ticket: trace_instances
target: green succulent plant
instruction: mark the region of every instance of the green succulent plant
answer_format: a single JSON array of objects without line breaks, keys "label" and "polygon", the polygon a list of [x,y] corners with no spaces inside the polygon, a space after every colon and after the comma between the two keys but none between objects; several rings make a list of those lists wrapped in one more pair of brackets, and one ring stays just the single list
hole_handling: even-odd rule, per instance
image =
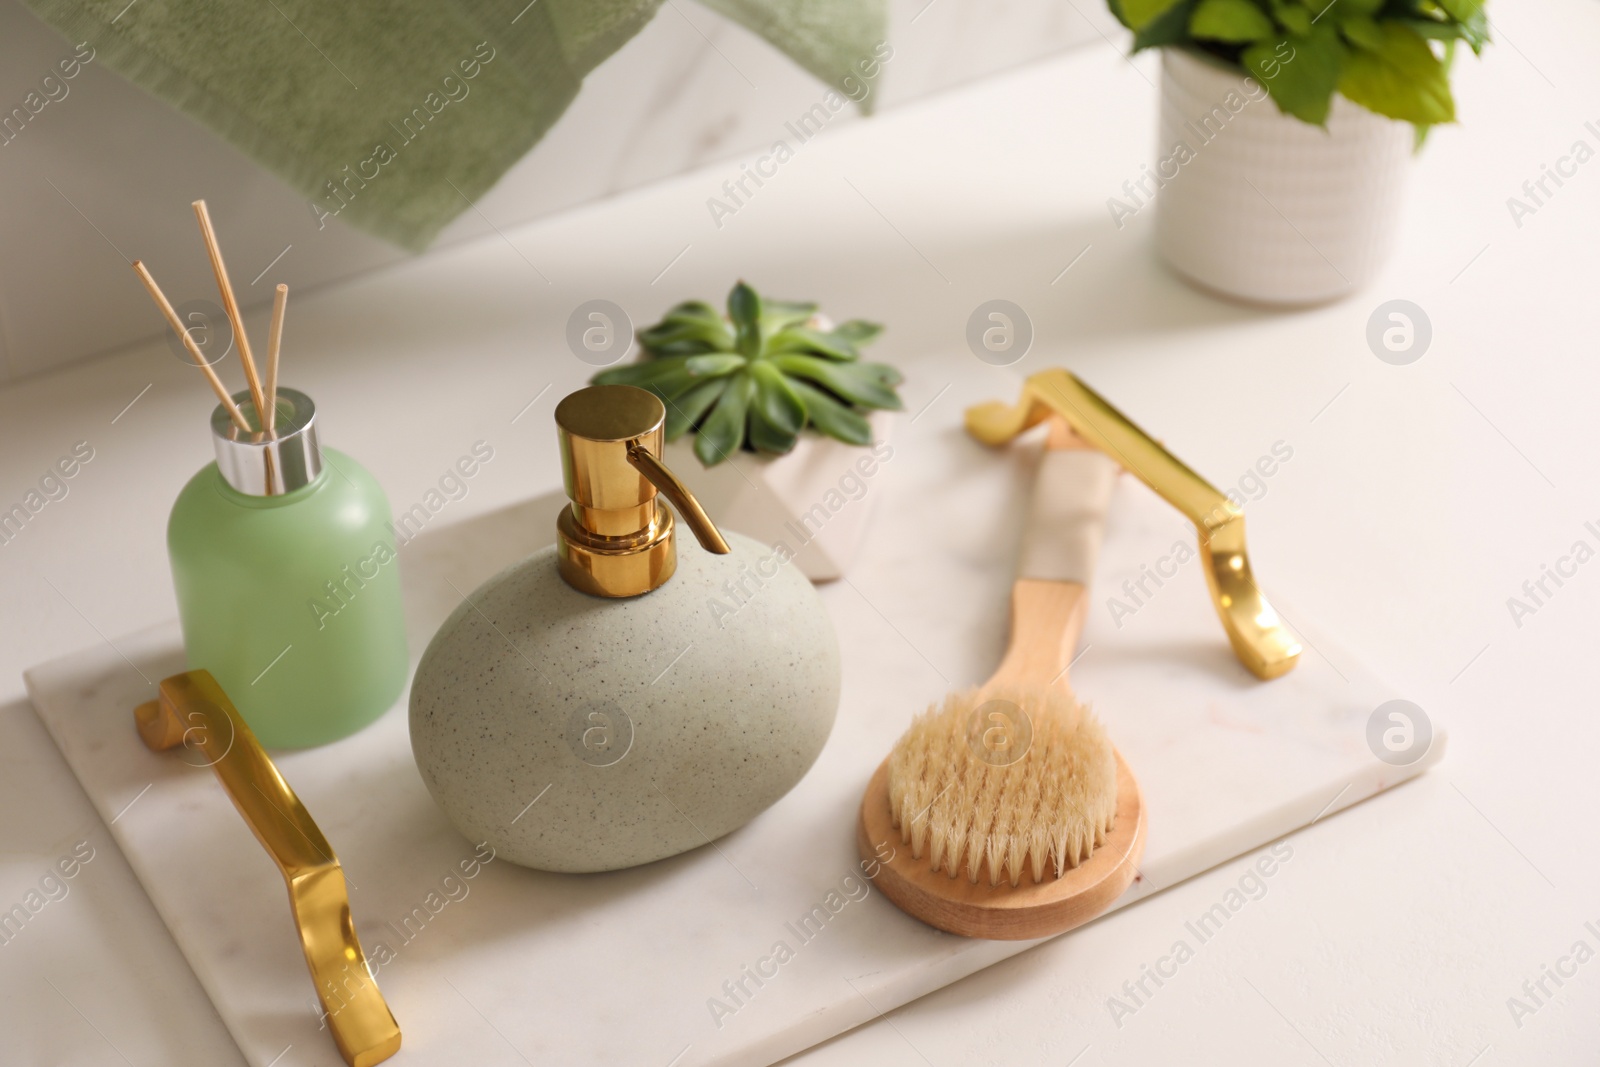
[{"label": "green succulent plant", "polygon": [[[1456,111],[1447,73],[1457,42],[1464,42],[1476,53],[1490,40],[1483,0],[1107,0],[1113,13],[1135,33],[1134,48],[1186,46],[1239,66],[1260,81],[1281,111],[1315,125],[1325,125],[1335,92],[1376,113],[1415,124],[1420,138],[1431,125],[1454,122]],[[1442,41],[1442,55],[1432,44]]]},{"label": "green succulent plant", "polygon": [[860,361],[860,350],[883,331],[880,325],[855,319],[828,329],[817,321],[817,304],[764,299],[742,280],[728,294],[726,317],[705,302],[689,301],[676,306],[658,323],[637,333],[644,354],[640,361],[598,373],[593,384],[626,384],[644,388],[661,398],[666,407],[665,436],[670,442],[693,429],[695,455],[709,468],[741,450],[783,455],[794,448],[800,434],[807,428],[852,445],[870,445],[872,432],[864,413],[877,409],[900,410],[903,406],[895,388],[904,379],[887,364]]}]

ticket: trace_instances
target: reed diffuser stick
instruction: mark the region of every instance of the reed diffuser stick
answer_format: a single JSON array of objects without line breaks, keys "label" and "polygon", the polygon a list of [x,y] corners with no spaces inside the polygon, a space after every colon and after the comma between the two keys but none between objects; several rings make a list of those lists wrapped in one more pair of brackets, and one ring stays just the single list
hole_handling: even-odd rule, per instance
[{"label": "reed diffuser stick", "polygon": [[206,377],[221,403],[236,426],[243,432],[250,433],[252,429],[220,379],[182,323],[173,307],[151,274],[141,261],[135,260],[132,266],[171,328],[179,337],[194,360],[196,365]]},{"label": "reed diffuser stick", "polygon": [[280,350],[288,292],[288,286],[280,283],[276,286],[274,304],[269,332],[266,375],[264,391],[268,404],[264,427],[269,434],[274,431]]},{"label": "reed diffuser stick", "polygon": [[205,201],[201,199],[191,202],[199,224],[226,313],[233,327],[246,379],[258,417],[258,426],[266,426],[267,410],[261,384],[236,297],[232,287]]}]

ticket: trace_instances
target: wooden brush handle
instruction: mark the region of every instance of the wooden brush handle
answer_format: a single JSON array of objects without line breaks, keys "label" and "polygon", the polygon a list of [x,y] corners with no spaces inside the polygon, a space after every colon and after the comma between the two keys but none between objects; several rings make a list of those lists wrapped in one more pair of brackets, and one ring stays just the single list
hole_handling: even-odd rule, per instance
[{"label": "wooden brush handle", "polygon": [[1074,658],[1087,607],[1087,589],[1097,562],[1107,512],[1118,469],[1116,462],[1073,435],[1064,422],[1052,419],[1024,530],[1018,576],[1013,588],[1010,646],[1000,667],[984,688],[1067,686],[1065,670]]},{"label": "wooden brush handle", "polygon": [[1105,519],[1118,468],[1114,460],[1082,442],[1063,427],[1059,438],[1054,428],[1038,468],[1028,518],[1024,528],[1018,578],[1089,585],[1103,537]]}]

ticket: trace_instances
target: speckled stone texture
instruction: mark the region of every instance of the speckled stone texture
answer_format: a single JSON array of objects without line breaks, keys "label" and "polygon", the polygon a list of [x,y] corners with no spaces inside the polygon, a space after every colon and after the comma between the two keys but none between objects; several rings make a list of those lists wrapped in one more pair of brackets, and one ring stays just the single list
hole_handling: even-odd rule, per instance
[{"label": "speckled stone texture", "polygon": [[502,859],[551,872],[594,872],[639,865],[699,847],[740,827],[784,796],[808,771],[832,730],[840,693],[839,650],[831,622],[811,583],[770,549],[738,534],[727,534],[732,554],[714,557],[691,542],[679,544],[677,573],[661,588],[639,597],[611,600],[581,594],[560,579],[552,546],[485,582],[439,629],[419,663],[410,698],[412,751],[427,787],[455,826],[472,842],[488,841]]}]

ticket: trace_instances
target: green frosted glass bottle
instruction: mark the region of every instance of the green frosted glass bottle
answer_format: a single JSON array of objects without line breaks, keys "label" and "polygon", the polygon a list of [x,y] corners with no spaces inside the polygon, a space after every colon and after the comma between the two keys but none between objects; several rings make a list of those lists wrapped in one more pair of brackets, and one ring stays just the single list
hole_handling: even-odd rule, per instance
[{"label": "green frosted glass bottle", "polygon": [[[219,404],[210,423],[218,460],[198,472],[178,495],[168,523],[168,545],[189,668],[210,670],[263,744],[269,747],[305,747],[348,736],[377,718],[396,701],[407,679],[408,661],[394,540],[387,498],[374,478],[353,459],[318,445],[313,401],[302,392],[279,388],[274,433],[239,431]],[[253,428],[257,425],[248,392],[234,398]]]}]

